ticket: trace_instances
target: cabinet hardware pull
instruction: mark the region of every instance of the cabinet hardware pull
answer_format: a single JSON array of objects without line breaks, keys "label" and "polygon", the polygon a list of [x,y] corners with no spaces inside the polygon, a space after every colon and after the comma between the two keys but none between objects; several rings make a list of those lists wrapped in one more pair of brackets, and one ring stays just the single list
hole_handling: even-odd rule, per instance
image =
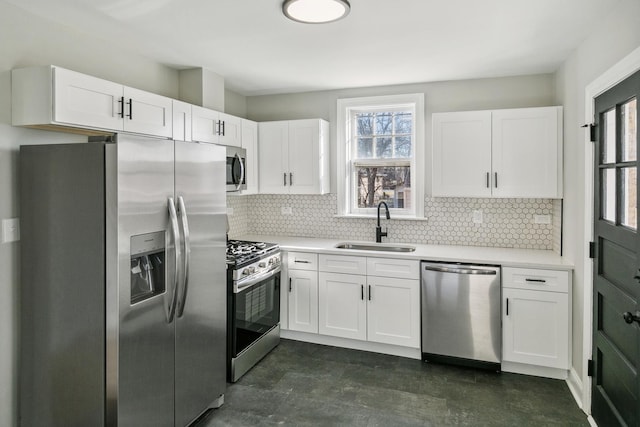
[{"label": "cabinet hardware pull", "polygon": [[490,188],[490,174],[488,171],[486,174],[486,187],[489,188]]},{"label": "cabinet hardware pull", "polygon": [[293,279],[289,278],[289,291],[291,294],[292,290],[292,280]]},{"label": "cabinet hardware pull", "polygon": [[124,96],[123,96],[119,99],[118,103],[120,104],[120,110],[118,114],[120,117],[120,118],[124,119],[124,108],[125,110],[124,103]]},{"label": "cabinet hardware pull", "polygon": [[506,302],[506,314],[508,317],[509,313],[509,300],[507,297]]},{"label": "cabinet hardware pull", "polygon": [[310,264],[310,261],[304,260],[299,260],[295,259],[294,261],[295,263],[299,263]]},{"label": "cabinet hardware pull", "polygon": [[624,320],[627,324],[632,324],[634,321],[639,323],[640,325],[640,311],[636,311],[635,315],[630,312],[625,312],[622,316]]},{"label": "cabinet hardware pull", "polygon": [[219,136],[220,134],[220,121],[216,121],[215,124],[214,134],[215,136]]},{"label": "cabinet hardware pull", "polygon": [[365,301],[364,300],[364,285],[361,285],[361,300]]},{"label": "cabinet hardware pull", "polygon": [[221,121],[221,136],[225,136],[226,130],[226,126],[224,125],[226,125],[225,121]]},{"label": "cabinet hardware pull", "polygon": [[546,283],[546,280],[544,279],[537,279],[525,278],[525,281],[528,282],[542,283]]},{"label": "cabinet hardware pull", "polygon": [[293,180],[292,175],[294,174],[290,173],[289,172],[290,180],[289,179],[290,184],[288,185],[292,186],[293,184]]},{"label": "cabinet hardware pull", "polygon": [[285,186],[287,185],[286,181],[287,175],[286,173],[283,173],[284,185]]},{"label": "cabinet hardware pull", "polygon": [[371,292],[371,285],[368,285],[368,299],[370,302],[372,297]]},{"label": "cabinet hardware pull", "polygon": [[494,174],[494,182],[495,188],[498,188],[498,176],[496,171]]},{"label": "cabinet hardware pull", "polygon": [[132,119],[132,98],[130,98],[128,103],[127,103],[129,106],[129,112],[128,117],[131,121]]}]

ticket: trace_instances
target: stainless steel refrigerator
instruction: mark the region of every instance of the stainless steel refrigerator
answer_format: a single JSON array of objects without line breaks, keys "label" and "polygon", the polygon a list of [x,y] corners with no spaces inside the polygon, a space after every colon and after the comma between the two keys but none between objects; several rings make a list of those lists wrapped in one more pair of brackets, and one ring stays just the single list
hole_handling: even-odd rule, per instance
[{"label": "stainless steel refrigerator", "polygon": [[20,151],[21,247],[19,393],[19,419],[22,426],[186,426],[208,409],[222,405],[226,384],[226,289],[225,258],[226,235],[225,147],[117,134],[108,141],[58,145],[22,146]]}]

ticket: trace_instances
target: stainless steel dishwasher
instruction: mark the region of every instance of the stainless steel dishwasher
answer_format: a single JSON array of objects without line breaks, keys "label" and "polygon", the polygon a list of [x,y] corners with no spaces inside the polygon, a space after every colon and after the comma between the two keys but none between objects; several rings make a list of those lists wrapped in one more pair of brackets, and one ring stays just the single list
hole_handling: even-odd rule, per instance
[{"label": "stainless steel dishwasher", "polygon": [[500,266],[494,266],[431,262],[422,261],[421,266],[421,287],[422,361],[428,361],[450,363],[500,370],[502,346],[501,327],[501,295]]}]

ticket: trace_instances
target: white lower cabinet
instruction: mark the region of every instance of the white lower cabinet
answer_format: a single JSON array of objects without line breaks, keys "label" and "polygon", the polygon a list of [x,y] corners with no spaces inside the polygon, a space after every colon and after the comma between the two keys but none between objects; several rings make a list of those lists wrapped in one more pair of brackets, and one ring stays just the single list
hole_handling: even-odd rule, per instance
[{"label": "white lower cabinet", "polygon": [[318,279],[317,272],[313,271],[299,270],[289,270],[289,295],[288,302],[289,310],[288,315],[289,329],[296,331],[318,333]]},{"label": "white lower cabinet", "polygon": [[366,276],[323,272],[319,272],[319,333],[339,337],[363,340],[367,340],[367,306],[365,295]]},{"label": "white lower cabinet", "polygon": [[367,281],[368,288],[367,325],[367,337],[368,341],[416,348],[420,348],[420,289],[419,280],[368,276]]},{"label": "white lower cabinet", "polygon": [[504,267],[503,272],[502,308],[503,312],[503,370],[519,372],[518,367],[528,366],[564,370],[568,370],[570,362],[570,272],[562,271],[510,268]]}]

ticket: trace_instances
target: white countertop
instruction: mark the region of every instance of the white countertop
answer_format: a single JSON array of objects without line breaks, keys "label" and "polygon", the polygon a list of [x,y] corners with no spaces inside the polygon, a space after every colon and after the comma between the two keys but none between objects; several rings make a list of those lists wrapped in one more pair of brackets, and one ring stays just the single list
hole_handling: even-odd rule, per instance
[{"label": "white countertop", "polygon": [[[360,256],[458,262],[488,264],[495,264],[510,267],[537,268],[570,270],[574,268],[570,262],[553,251],[524,249],[498,248],[471,246],[434,245],[412,244],[397,244],[405,246],[413,246],[417,249],[413,252],[395,252],[343,249],[336,249],[336,245],[347,241],[347,240],[325,239],[316,238],[250,234],[239,237],[244,240],[270,242],[279,244],[282,250]],[[393,244],[378,244],[370,242],[348,240],[349,243],[360,243],[384,246]]]}]

